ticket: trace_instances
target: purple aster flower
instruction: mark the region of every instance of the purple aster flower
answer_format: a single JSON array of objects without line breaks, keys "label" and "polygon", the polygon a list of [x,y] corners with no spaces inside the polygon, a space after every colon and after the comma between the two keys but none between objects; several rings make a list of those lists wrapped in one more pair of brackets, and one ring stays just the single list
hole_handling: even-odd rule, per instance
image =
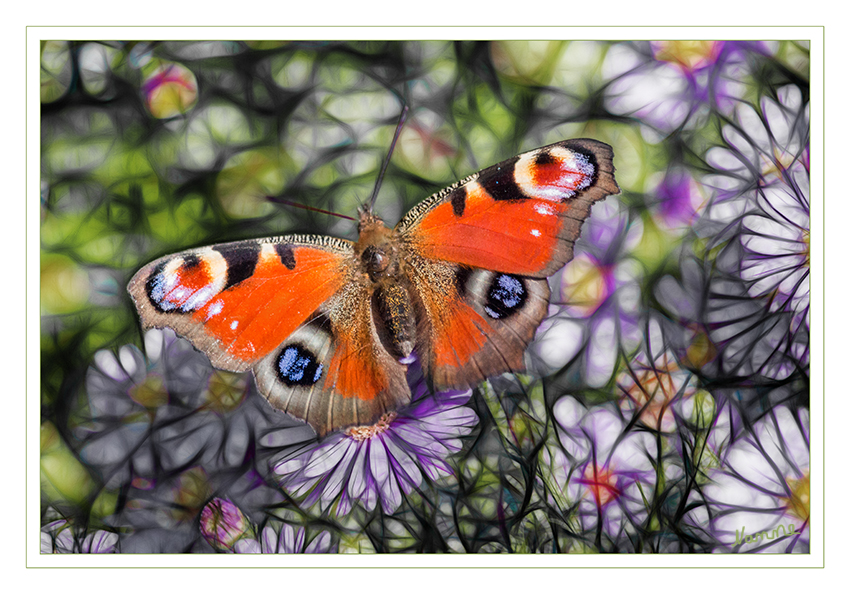
[{"label": "purple aster flower", "polygon": [[[706,41],[669,41],[620,43],[610,48],[603,65],[603,75],[611,81],[606,93],[606,105],[613,113],[633,116],[665,134],[684,126],[691,127],[705,120],[712,108],[727,114],[748,89],[744,81],[751,71],[751,62],[756,55],[775,52],[775,44],[763,42]],[[656,133],[651,136],[661,138]]]},{"label": "purple aster flower", "polygon": [[715,195],[706,213],[707,217],[719,223],[727,222],[736,218],[751,205],[747,202],[755,199],[757,189],[785,179],[783,173],[796,162],[800,162],[808,173],[809,104],[803,102],[802,93],[798,87],[790,85],[778,89],[775,100],[763,96],[758,107],[744,102],[737,104],[730,122],[721,129],[726,145],[709,149],[706,154],[706,162],[715,170],[703,178],[702,182],[709,188],[713,189]]},{"label": "purple aster flower", "polygon": [[[173,354],[178,363],[190,363],[181,355],[188,354],[172,332],[155,330],[146,334],[146,356],[134,345],[123,346],[115,353],[105,350],[95,353],[93,366],[89,368],[86,378],[86,393],[88,397],[88,418],[73,430],[80,443],[80,457],[85,463],[102,470],[109,486],[129,482],[129,464],[134,457],[140,468],[147,466],[142,461],[148,452],[140,446],[147,438],[158,413],[171,401],[172,387],[183,393],[182,387],[188,389],[197,366],[185,365],[177,367],[183,371],[171,374],[172,365],[167,362]],[[195,362],[201,364],[202,356],[198,354]]]},{"label": "purple aster flower", "polygon": [[642,425],[652,430],[667,433],[674,431],[677,425],[673,405],[680,400],[690,397],[697,389],[691,382],[691,374],[680,368],[675,358],[669,350],[665,350],[650,361],[645,352],[640,352],[637,356],[620,375],[617,382],[621,395],[619,401],[621,410],[628,415],[635,415]]},{"label": "purple aster flower", "polygon": [[656,197],[656,202],[650,206],[653,213],[653,219],[655,223],[667,231],[682,234],[690,230],[694,221],[704,207],[705,197],[701,186],[684,168],[672,168],[665,173],[654,189],[648,192]]},{"label": "purple aster flower", "polygon": [[289,524],[284,524],[279,527],[266,526],[262,531],[258,539],[250,538],[243,538],[236,543],[234,549],[235,553],[306,553],[310,554],[334,552],[332,545],[330,533],[323,531],[307,543],[306,539],[307,533],[303,526],[296,528]]},{"label": "purple aster flower", "polygon": [[284,496],[278,489],[265,486],[262,478],[269,462],[258,459],[258,439],[273,427],[282,430],[303,424],[274,410],[252,390],[249,376],[215,371],[205,356],[170,331],[151,330],[145,334],[145,354],[132,345],[119,348],[117,352],[99,351],[86,377],[87,417],[73,429],[81,459],[94,470],[109,489],[127,489],[123,504],[109,520],[112,525],[122,527],[122,551],[173,552],[189,550],[197,539],[197,517],[212,493],[216,492],[224,480],[231,494],[238,484],[244,483],[242,502],[251,499],[250,509],[280,504]]},{"label": "purple aster flower", "polygon": [[[699,318],[682,320],[684,327],[689,328],[695,342],[687,346],[689,363],[700,368],[705,375],[728,377],[748,377],[750,382],[758,376],[774,379],[784,379],[808,367],[808,337],[806,332],[791,332],[792,318],[785,313],[770,313],[761,301],[752,299],[740,279],[723,275],[724,268],[737,265],[743,260],[740,250],[731,248],[721,253],[711,277],[699,278],[699,284],[682,287],[691,294],[686,299],[700,304]],[[679,292],[674,279],[663,279],[656,294],[660,295]],[[676,304],[666,295],[660,299],[674,308]],[[672,309],[678,316],[679,311]]]},{"label": "purple aster flower", "polygon": [[810,227],[809,206],[809,173],[807,164],[797,161],[786,170],[781,178],[759,191],[757,200],[758,208],[750,211],[741,221],[740,241],[743,247],[743,257],[740,269],[741,278],[747,283],[748,293],[755,298],[767,299],[770,311],[789,311],[793,317],[792,333],[803,324],[809,328],[809,232]]},{"label": "purple aster flower", "polygon": [[703,180],[715,195],[695,227],[697,234],[712,238],[712,242],[722,248],[717,253],[706,317],[712,328],[712,340],[724,347],[726,358],[733,360],[739,374],[756,373],[781,380],[798,369],[807,369],[809,357],[809,194],[808,109],[797,87],[787,86],[777,92],[778,101],[763,98],[759,110],[744,103],[736,109],[736,119],[722,130],[729,146],[712,149],[707,158],[717,171]]},{"label": "purple aster flower", "polygon": [[145,335],[145,354],[132,345],[121,347],[117,356],[109,351],[101,351],[95,354],[95,364],[87,374],[87,386],[89,419],[74,430],[81,443],[81,457],[86,463],[100,468],[115,481],[127,482],[131,465],[136,476],[150,477],[157,473],[156,465],[167,471],[177,471],[198,465],[210,470],[217,467],[239,466],[249,454],[253,435],[264,432],[269,426],[291,426],[299,423],[274,411],[259,398],[247,398],[251,388],[250,378],[244,374],[234,374],[212,369],[207,358],[169,330],[150,330]]},{"label": "purple aster flower", "polygon": [[41,553],[115,553],[118,549],[118,534],[104,530],[98,530],[89,534],[83,534],[77,533],[71,523],[66,520],[57,520],[44,525],[41,530]]},{"label": "purple aster flower", "polygon": [[657,478],[653,465],[657,450],[650,433],[628,430],[623,418],[607,406],[600,406],[587,410],[571,396],[565,396],[556,403],[554,409],[558,439],[563,448],[563,455],[552,455],[552,448],[543,450],[544,467],[552,474],[548,477],[550,495],[562,509],[576,508],[574,520],[579,527],[578,532],[587,535],[601,547],[601,534],[614,543],[619,543],[625,532],[634,532],[647,518],[647,499],[651,498]]},{"label": "purple aster flower", "polygon": [[636,348],[640,340],[640,332],[638,328],[640,280],[643,275],[642,267],[626,254],[640,241],[642,227],[638,221],[630,221],[628,212],[616,199],[610,199],[594,206],[593,215],[586,223],[576,247],[575,258],[551,279],[557,288],[550,309],[551,316],[541,324],[532,347],[539,372],[546,375],[566,365],[584,348],[585,382],[595,387],[604,386],[612,377],[621,348],[627,352]]},{"label": "purple aster flower", "polygon": [[351,428],[332,434],[316,444],[309,450],[277,464],[274,471],[281,476],[281,486],[296,496],[305,496],[307,506],[319,502],[323,508],[334,506],[337,515],[347,515],[355,501],[368,510],[374,509],[379,499],[385,512],[392,513],[400,506],[404,497],[419,487],[425,474],[432,481],[453,473],[447,461],[448,457],[462,448],[462,437],[470,433],[478,419],[473,410],[465,406],[472,391],[447,391],[424,398],[425,386],[421,381],[411,405],[399,411],[385,414],[375,425]]},{"label": "purple aster flower", "polygon": [[783,405],[772,410],[754,425],[752,430],[728,449],[719,466],[708,473],[710,482],[702,491],[703,501],[692,512],[689,519],[693,524],[706,527],[716,541],[714,552],[809,552],[810,473],[809,468],[809,412],[804,409],[794,412]]}]

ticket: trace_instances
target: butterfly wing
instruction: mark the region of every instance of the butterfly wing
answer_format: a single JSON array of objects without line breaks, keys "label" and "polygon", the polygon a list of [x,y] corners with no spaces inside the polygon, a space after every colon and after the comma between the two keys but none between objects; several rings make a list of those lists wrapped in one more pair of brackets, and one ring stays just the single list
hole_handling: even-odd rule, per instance
[{"label": "butterfly wing", "polygon": [[488,377],[508,371],[523,370],[523,354],[541,320],[547,313],[550,290],[547,280],[508,274],[421,258],[408,273],[420,314],[417,327],[417,348],[427,373],[437,388],[473,386]]},{"label": "butterfly wing", "polygon": [[170,327],[208,356],[215,367],[237,372],[253,368],[260,391],[277,408],[309,422],[322,435],[341,426],[372,422],[385,412],[409,400],[410,392],[405,380],[406,367],[393,359],[378,345],[364,287],[353,281],[356,269],[352,243],[332,238],[315,236],[288,236],[215,245],[166,256],[143,267],[130,281],[128,288],[145,327]]},{"label": "butterfly wing", "polygon": [[128,287],[144,327],[171,327],[209,357],[214,366],[230,371],[244,371],[266,355],[304,322],[323,303],[342,287],[350,274],[352,248],[350,243],[330,238],[307,236],[288,236],[275,238],[242,241],[205,247],[165,256],[143,267],[131,280]]},{"label": "butterfly wing", "polygon": [[572,258],[574,244],[593,203],[619,191],[613,175],[613,152],[609,145],[592,139],[574,139],[539,148],[488,168],[430,197],[412,209],[395,228],[411,250],[426,258],[507,273],[542,278],[553,274]]},{"label": "butterfly wing", "polygon": [[472,385],[491,375],[523,369],[523,353],[547,312],[549,289],[546,278],[572,259],[574,244],[593,203],[619,191],[615,180],[611,146],[594,140],[581,139],[564,141],[523,154],[486,169],[430,197],[409,212],[396,228],[405,247],[406,269],[420,310],[416,346],[423,355],[423,364],[437,387]]}]

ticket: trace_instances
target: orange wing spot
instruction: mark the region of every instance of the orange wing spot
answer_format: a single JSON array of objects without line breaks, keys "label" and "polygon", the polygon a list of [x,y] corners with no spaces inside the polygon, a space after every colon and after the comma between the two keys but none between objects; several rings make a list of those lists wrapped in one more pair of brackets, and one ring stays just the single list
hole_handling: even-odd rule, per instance
[{"label": "orange wing spot", "polygon": [[515,181],[525,194],[556,202],[561,202],[574,196],[576,192],[589,186],[592,182],[595,168],[585,155],[560,147],[551,147],[548,151],[540,153],[534,152],[523,155],[515,164]]},{"label": "orange wing spot", "polygon": [[461,367],[468,363],[473,356],[478,353],[487,341],[487,337],[482,329],[487,327],[487,321],[467,304],[456,301],[445,314],[433,319],[435,332],[434,341],[434,349],[435,363],[437,367],[448,366]]},{"label": "orange wing spot", "polygon": [[204,324],[205,330],[219,341],[228,353],[245,361],[258,359],[271,351],[300,326],[321,304],[329,299],[345,282],[345,270],[341,264],[343,255],[307,247],[297,247],[292,250],[296,261],[295,269],[290,270],[277,259],[265,257],[261,258],[251,277],[215,296],[194,314],[195,319]]},{"label": "orange wing spot", "polygon": [[463,215],[457,218],[450,203],[440,204],[425,216],[416,230],[414,236],[421,254],[425,257],[514,274],[532,275],[543,269],[552,258],[558,243],[557,239],[562,225],[560,217],[569,209],[569,205],[544,199],[530,198],[523,200],[495,200],[478,184],[471,182],[467,187],[468,192]]},{"label": "orange wing spot", "polygon": [[[181,265],[175,273],[177,280],[177,286],[185,288],[193,293],[210,285],[213,281],[209,266],[205,261],[201,260],[192,265],[186,264]],[[173,291],[168,294],[171,295]]]},{"label": "orange wing spot", "polygon": [[561,160],[543,165],[538,165],[533,172],[533,180],[535,185],[540,188],[559,188],[574,191],[579,188],[582,182],[587,176],[580,171],[567,168]]}]

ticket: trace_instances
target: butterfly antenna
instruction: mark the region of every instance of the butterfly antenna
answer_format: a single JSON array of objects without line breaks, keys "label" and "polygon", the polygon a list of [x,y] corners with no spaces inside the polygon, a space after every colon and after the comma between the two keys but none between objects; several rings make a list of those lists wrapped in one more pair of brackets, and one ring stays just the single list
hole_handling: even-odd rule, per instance
[{"label": "butterfly antenna", "polygon": [[267,199],[279,204],[281,204],[312,211],[354,221],[358,220],[353,217],[330,211],[294,202],[281,198],[267,196]]},{"label": "butterfly antenna", "polygon": [[387,155],[384,161],[370,200],[368,212],[372,213],[375,202],[386,170],[390,161],[391,157],[405,121],[408,110],[408,105],[405,104],[402,109],[392,142]]}]

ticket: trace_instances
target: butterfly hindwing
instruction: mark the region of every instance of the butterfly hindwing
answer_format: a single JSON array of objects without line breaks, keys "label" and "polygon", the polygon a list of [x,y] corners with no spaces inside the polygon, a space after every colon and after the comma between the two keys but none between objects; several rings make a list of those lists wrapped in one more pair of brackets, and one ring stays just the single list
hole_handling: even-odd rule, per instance
[{"label": "butterfly hindwing", "polygon": [[346,285],[279,346],[266,356],[254,369],[258,387],[274,407],[306,421],[321,435],[338,428],[354,425],[371,425],[378,421],[383,413],[400,408],[410,400],[410,392],[406,379],[406,367],[391,356],[380,344],[371,315],[367,289],[356,283]]},{"label": "butterfly hindwing", "polygon": [[170,327],[207,355],[215,367],[231,371],[245,371],[276,347],[343,286],[351,274],[352,243],[346,241],[314,236],[289,236],[221,244],[187,251],[163,257],[145,266],[131,279],[128,288],[145,327]]},{"label": "butterfly hindwing", "polygon": [[521,371],[524,367],[524,351],[532,339],[536,328],[547,313],[550,290],[546,280],[422,259],[410,268],[410,278],[419,312],[417,332],[417,350],[423,362],[423,366],[437,388],[473,386],[488,377],[508,371]]},{"label": "butterfly hindwing", "polygon": [[574,243],[593,203],[620,191],[613,176],[613,152],[607,144],[588,139],[577,139],[560,142],[528,152],[486,169],[430,197],[412,209],[396,228],[411,250],[426,258],[507,273],[541,278],[551,275],[572,258]]}]

